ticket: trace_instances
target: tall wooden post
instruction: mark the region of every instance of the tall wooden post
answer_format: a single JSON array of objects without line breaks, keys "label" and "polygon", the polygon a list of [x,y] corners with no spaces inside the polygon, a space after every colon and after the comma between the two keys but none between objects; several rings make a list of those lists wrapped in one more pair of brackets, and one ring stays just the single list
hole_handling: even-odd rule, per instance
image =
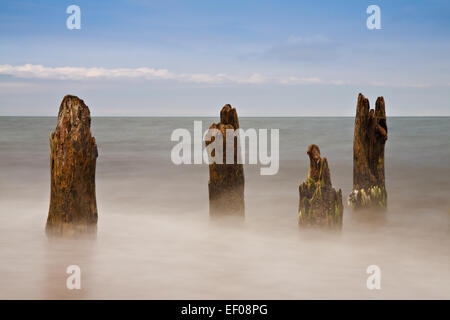
[{"label": "tall wooden post", "polygon": [[354,209],[367,208],[386,208],[387,204],[387,194],[385,184],[385,161],[384,157],[385,145],[387,138],[387,126],[384,97],[379,97],[376,101],[375,110],[370,108],[368,99],[359,93],[357,104],[354,132],[353,165],[353,191],[349,197],[349,203]]},{"label": "tall wooden post", "polygon": [[[235,130],[239,129],[239,123],[236,109],[227,104],[222,109],[220,113],[220,123],[214,123],[210,126],[210,130],[215,128],[222,135],[223,145],[223,159],[222,163],[218,163],[214,162],[209,164],[209,180],[208,184],[209,196],[209,207],[211,216],[216,216],[231,215],[244,216],[245,212],[244,195],[244,177],[243,164],[238,163],[240,148],[238,144],[238,137],[234,136],[234,159],[233,163],[226,163],[227,129],[231,130]],[[215,139],[214,134],[209,141],[205,141],[208,147]]]},{"label": "tall wooden post", "polygon": [[95,181],[96,161],[98,154],[95,138],[91,134],[90,127],[91,121],[89,109],[82,100],[75,96],[67,95],[63,100],[59,109],[57,125],[55,131],[50,134],[50,159],[51,181],[51,197],[46,229],[48,235],[70,236],[88,232],[96,231],[97,219],[97,211],[95,187]]}]

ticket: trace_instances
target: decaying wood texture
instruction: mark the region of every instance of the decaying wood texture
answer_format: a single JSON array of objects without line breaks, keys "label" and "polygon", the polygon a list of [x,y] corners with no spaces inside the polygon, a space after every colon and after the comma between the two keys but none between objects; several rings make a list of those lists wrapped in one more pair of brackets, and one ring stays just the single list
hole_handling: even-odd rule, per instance
[{"label": "decaying wood texture", "polygon": [[384,97],[379,97],[376,101],[375,110],[370,108],[368,99],[359,93],[357,104],[354,132],[353,165],[353,190],[349,197],[348,203],[355,209],[366,208],[386,208],[387,204],[387,194],[385,184],[385,162],[384,155],[387,138],[387,126]]},{"label": "decaying wood texture", "polygon": [[[239,123],[236,109],[227,104],[222,109],[220,113],[220,122],[212,124],[209,129],[215,129],[221,132],[223,143],[223,159],[222,163],[218,163],[214,162],[209,164],[209,180],[208,184],[209,196],[209,210],[211,216],[235,215],[240,216],[244,216],[245,212],[244,195],[244,176],[243,165],[238,162],[238,152],[240,152],[240,146],[238,146],[238,138],[234,136],[234,159],[233,163],[226,163],[226,129],[235,130],[239,128]],[[211,139],[206,141],[207,147],[216,140],[213,134]]]},{"label": "decaying wood texture", "polygon": [[307,153],[310,159],[310,165],[307,180],[299,185],[299,225],[304,226],[315,226],[333,229],[342,227],[343,212],[342,193],[340,189],[337,192],[332,186],[329,168],[327,158],[320,158],[320,150],[317,145],[313,144],[308,147]]},{"label": "decaying wood texture", "polygon": [[95,181],[96,161],[98,154],[96,142],[90,131],[91,120],[89,109],[82,100],[75,96],[67,95],[63,100],[59,109],[57,125],[55,131],[50,134],[50,159],[51,181],[51,194],[49,211],[46,228],[47,234],[54,236],[70,236],[95,232],[96,228],[98,215],[96,202]]}]

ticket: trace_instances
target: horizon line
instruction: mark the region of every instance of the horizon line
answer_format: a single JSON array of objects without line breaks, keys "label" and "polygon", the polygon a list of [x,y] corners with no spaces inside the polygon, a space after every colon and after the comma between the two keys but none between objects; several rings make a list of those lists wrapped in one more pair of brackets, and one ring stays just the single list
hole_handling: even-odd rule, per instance
[{"label": "horizon line", "polygon": [[[219,118],[220,115],[167,115],[101,115],[95,116],[91,115],[91,118],[195,118],[199,117],[204,118]],[[343,116],[329,115],[331,116],[317,115],[280,115],[282,116],[274,115],[246,115],[244,116],[239,116],[239,118],[353,118],[356,116],[349,115]],[[396,115],[394,116],[387,116],[387,118],[450,118],[450,115]],[[59,115],[0,115],[1,118],[14,118],[57,118]]]}]

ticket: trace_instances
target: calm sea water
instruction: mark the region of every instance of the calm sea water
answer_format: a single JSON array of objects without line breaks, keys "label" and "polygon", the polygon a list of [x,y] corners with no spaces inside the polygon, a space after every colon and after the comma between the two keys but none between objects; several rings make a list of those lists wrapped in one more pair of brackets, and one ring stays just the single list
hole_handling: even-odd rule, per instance
[{"label": "calm sea water", "polygon": [[[353,118],[241,118],[241,128],[280,128],[280,171],[274,176],[259,176],[259,166],[245,165],[246,220],[240,223],[210,221],[208,213],[208,165],[172,165],[169,152],[175,143],[170,141],[171,132],[177,128],[193,129],[193,118],[93,118],[92,129],[100,151],[97,166],[97,200],[99,216],[97,240],[71,240],[49,241],[43,232],[48,211],[50,185],[48,136],[56,125],[56,118],[0,117],[0,298],[79,298],[224,299],[374,298],[450,298],[450,118],[388,118],[389,136],[386,148],[386,181],[388,193],[388,210],[385,215],[367,216],[353,212],[345,205],[343,230],[335,233],[299,229],[297,223],[298,186],[306,177],[308,168],[307,145],[317,143],[329,161],[333,186],[348,196],[352,186],[352,154]],[[80,265],[82,272],[82,290],[66,290],[66,266]],[[366,268],[374,264],[381,268],[381,290],[368,290]],[[215,118],[203,118],[204,130]]]}]

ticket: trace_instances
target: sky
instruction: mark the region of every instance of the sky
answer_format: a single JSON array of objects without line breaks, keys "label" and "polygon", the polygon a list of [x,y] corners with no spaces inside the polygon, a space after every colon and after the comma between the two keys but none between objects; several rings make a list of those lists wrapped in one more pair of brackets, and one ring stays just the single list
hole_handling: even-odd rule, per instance
[{"label": "sky", "polygon": [[[94,116],[217,116],[222,106],[228,103],[237,108],[239,116],[354,116],[358,92],[364,93],[373,106],[378,96],[385,96],[387,116],[450,116],[450,1],[443,0],[349,1],[304,1],[226,0],[145,1],[141,0],[101,1],[61,0],[19,1],[1,0],[0,5],[0,116],[56,116],[62,98],[67,94],[77,95],[85,101]],[[79,5],[81,12],[81,29],[67,29],[66,21],[70,15],[65,11],[69,5]],[[370,15],[365,11],[369,5],[379,5],[381,14],[381,29],[368,29],[365,22]]]}]

